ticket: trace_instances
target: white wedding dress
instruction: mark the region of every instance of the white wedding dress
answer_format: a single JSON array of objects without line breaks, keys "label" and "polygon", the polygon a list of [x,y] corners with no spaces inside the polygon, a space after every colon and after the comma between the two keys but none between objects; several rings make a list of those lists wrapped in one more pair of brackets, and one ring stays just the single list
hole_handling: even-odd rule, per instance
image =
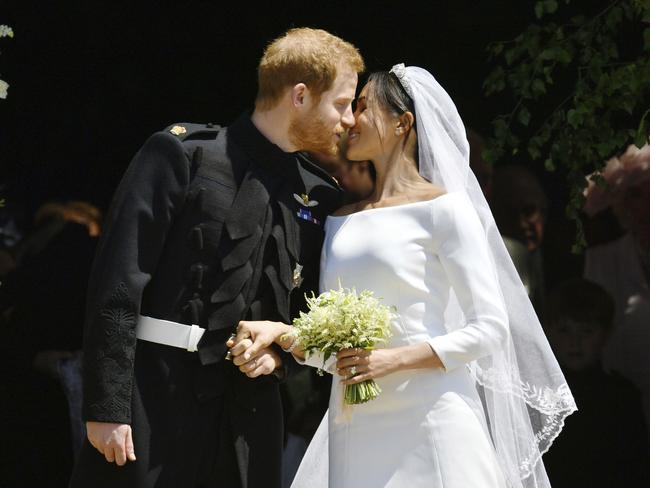
[{"label": "white wedding dress", "polygon": [[[329,409],[305,456],[292,486],[302,488],[378,488],[382,487],[405,488],[499,488],[507,486],[490,437],[478,391],[466,364],[500,349],[508,334],[508,320],[493,267],[488,265],[489,251],[482,226],[469,199],[463,193],[448,193],[433,200],[362,211],[351,215],[329,217],[325,223],[326,234],[321,260],[321,291],[342,287],[372,290],[385,304],[397,307],[397,317],[392,324],[393,335],[386,347],[396,347],[428,342],[443,362],[445,369],[418,369],[401,371],[376,380],[382,391],[378,398],[365,404],[343,407],[341,378],[334,373]],[[444,323],[447,302],[455,296],[464,314],[465,327],[449,333]],[[315,367],[323,367],[322,356],[312,355],[305,363]],[[333,359],[324,368],[333,374]]]}]

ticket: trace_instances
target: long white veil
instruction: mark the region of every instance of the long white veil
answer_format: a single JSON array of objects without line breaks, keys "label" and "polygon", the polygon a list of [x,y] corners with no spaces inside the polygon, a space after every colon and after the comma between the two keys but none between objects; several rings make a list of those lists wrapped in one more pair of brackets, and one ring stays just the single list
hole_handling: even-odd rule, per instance
[{"label": "long white veil", "polygon": [[[501,351],[468,364],[482,400],[491,437],[500,464],[509,485],[515,488],[551,488],[541,458],[562,428],[566,417],[576,410],[576,405],[522,283],[508,254],[478,182],[469,167],[469,148],[463,123],[451,98],[428,71],[417,67],[406,67],[402,63],[391,69],[414,102],[418,145],[420,174],[432,183],[450,192],[464,192],[470,199],[482,224],[490,250],[490,262],[484,264],[495,268],[509,320],[510,337]],[[292,487],[327,487],[328,419],[326,415],[311,443]],[[464,316],[452,292],[445,314],[445,325],[449,332],[464,326]]]}]

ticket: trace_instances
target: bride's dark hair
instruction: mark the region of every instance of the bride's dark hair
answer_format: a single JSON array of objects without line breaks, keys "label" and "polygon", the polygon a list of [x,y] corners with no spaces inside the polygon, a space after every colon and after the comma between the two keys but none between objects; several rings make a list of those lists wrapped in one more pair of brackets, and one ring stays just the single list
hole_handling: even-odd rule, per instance
[{"label": "bride's dark hair", "polygon": [[[367,83],[369,88],[371,102],[382,108],[400,116],[407,112],[411,113],[414,119],[413,124],[409,130],[405,142],[407,141],[411,130],[416,126],[416,116],[414,103],[403,87],[396,75],[387,71],[373,72],[369,75]],[[418,147],[416,138],[415,144],[414,157],[417,165],[418,163]]]}]

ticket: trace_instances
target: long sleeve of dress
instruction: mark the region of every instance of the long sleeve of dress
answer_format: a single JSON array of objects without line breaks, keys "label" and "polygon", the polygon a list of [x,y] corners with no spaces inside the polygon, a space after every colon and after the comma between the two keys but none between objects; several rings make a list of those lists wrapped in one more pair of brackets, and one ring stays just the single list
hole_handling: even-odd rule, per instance
[{"label": "long sleeve of dress", "polygon": [[464,199],[449,199],[432,207],[434,238],[434,247],[451,287],[455,293],[465,318],[464,327],[433,338],[428,341],[448,371],[490,354],[500,349],[508,335],[508,321],[496,274],[490,259],[487,240],[482,226],[470,202]]},{"label": "long sleeve of dress", "polygon": [[103,235],[96,254],[89,282],[84,340],[84,416],[86,420],[123,423],[131,423],[131,401],[136,340],[135,331],[143,291],[155,270],[164,247],[167,234],[175,215],[182,207],[189,182],[189,162],[181,143],[170,134],[161,131],[149,138],[130,164],[116,192],[106,222]]},{"label": "long sleeve of dress", "polygon": [[304,360],[294,357],[297,363],[299,364],[321,369],[333,375],[335,371],[336,357],[331,355],[326,362],[324,359],[324,354],[321,352],[316,352],[307,356]]}]

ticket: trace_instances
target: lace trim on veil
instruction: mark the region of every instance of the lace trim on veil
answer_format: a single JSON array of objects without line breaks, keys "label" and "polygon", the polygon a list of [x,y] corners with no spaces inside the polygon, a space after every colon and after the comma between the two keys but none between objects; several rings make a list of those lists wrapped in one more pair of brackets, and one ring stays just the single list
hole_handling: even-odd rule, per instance
[{"label": "lace trim on veil", "polygon": [[519,469],[521,479],[527,478],[532,474],[535,467],[542,457],[549,449],[563,428],[566,417],[578,410],[567,383],[563,383],[556,389],[534,385],[503,373],[499,368],[493,367],[484,370],[476,361],[468,366],[472,376],[479,385],[499,393],[513,395],[523,400],[529,408],[533,409],[543,416],[544,423],[542,427],[536,431],[528,446],[529,455],[525,456],[520,462]]}]

